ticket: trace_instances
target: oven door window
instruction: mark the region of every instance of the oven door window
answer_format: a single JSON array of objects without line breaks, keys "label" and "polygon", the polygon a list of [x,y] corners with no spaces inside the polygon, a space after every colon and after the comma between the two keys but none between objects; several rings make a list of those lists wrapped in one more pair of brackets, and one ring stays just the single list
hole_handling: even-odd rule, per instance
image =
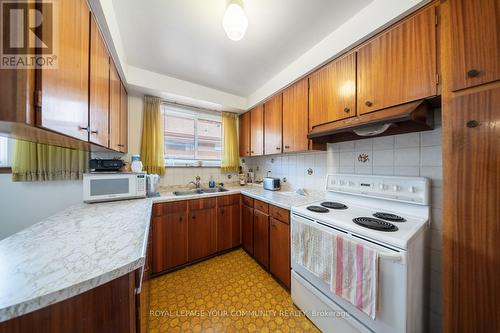
[{"label": "oven door window", "polygon": [[128,194],[130,191],[129,178],[119,178],[115,179],[96,179],[90,180],[90,195],[93,196],[118,195],[121,194]]}]

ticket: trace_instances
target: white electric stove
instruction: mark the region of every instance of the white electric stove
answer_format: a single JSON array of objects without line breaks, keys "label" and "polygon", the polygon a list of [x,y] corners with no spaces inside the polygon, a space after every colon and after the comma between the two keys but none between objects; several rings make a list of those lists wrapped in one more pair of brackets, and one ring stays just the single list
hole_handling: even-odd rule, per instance
[{"label": "white electric stove", "polygon": [[[292,282],[291,291],[294,302],[322,331],[335,333],[364,332],[398,333],[403,332],[424,332],[426,328],[424,312],[424,295],[426,291],[426,244],[428,240],[429,218],[430,182],[427,178],[411,177],[377,176],[342,174],[327,175],[326,194],[323,200],[292,208],[291,246],[292,260]],[[329,283],[300,263],[297,257],[305,243],[301,242],[301,234],[297,231],[302,224],[312,227],[329,237],[339,235],[369,247],[377,251],[379,258],[377,314],[375,320],[359,310],[350,303],[331,292]],[[317,244],[308,243],[309,251],[320,257],[313,259],[333,266],[330,244],[319,239]],[[329,271],[332,267],[324,267],[323,271]]]}]

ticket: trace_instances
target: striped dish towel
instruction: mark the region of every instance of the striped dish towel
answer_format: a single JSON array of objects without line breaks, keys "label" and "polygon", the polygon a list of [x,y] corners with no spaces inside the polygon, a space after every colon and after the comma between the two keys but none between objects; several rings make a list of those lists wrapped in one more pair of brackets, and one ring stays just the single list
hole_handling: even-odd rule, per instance
[{"label": "striped dish towel", "polygon": [[376,314],[378,279],[378,252],[371,248],[362,244],[352,241],[339,235],[333,238],[332,251],[332,268],[330,289],[332,293],[350,302],[358,309],[365,313],[375,320]]}]

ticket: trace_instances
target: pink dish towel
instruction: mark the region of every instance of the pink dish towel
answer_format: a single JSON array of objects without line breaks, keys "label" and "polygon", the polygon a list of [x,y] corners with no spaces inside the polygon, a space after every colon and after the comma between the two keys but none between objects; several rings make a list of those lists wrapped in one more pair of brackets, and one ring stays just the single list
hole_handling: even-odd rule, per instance
[{"label": "pink dish towel", "polygon": [[333,246],[331,283],[330,286],[331,292],[353,304],[356,308],[362,311],[375,320],[376,314],[378,279],[378,252],[371,248],[362,244],[352,241],[339,235],[333,237]]}]

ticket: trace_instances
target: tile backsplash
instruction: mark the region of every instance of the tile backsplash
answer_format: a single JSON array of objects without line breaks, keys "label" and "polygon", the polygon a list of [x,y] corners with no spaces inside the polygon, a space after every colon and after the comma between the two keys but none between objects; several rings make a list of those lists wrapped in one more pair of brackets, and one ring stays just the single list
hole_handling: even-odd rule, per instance
[{"label": "tile backsplash", "polygon": [[[283,186],[288,189],[304,188],[309,189],[324,189],[327,173],[348,173],[377,175],[420,176],[430,178],[432,183],[431,234],[431,241],[428,249],[431,253],[430,301],[429,308],[430,332],[442,332],[441,319],[442,315],[441,304],[442,294],[441,281],[442,205],[442,166],[441,143],[441,123],[440,110],[435,110],[435,130],[429,131],[405,134],[329,144],[326,152],[313,152],[245,158],[241,160],[244,170],[253,169],[258,180],[268,173],[274,177],[287,178]],[[307,173],[309,169],[313,170],[311,174]]]},{"label": "tile backsplash", "polygon": [[194,181],[196,176],[200,176],[202,184],[207,185],[211,177],[218,183],[230,184],[233,183],[238,182],[238,173],[223,173],[220,168],[214,167],[213,168],[207,167],[167,167],[165,175],[161,177],[160,184],[161,187],[187,185],[190,181]]}]

